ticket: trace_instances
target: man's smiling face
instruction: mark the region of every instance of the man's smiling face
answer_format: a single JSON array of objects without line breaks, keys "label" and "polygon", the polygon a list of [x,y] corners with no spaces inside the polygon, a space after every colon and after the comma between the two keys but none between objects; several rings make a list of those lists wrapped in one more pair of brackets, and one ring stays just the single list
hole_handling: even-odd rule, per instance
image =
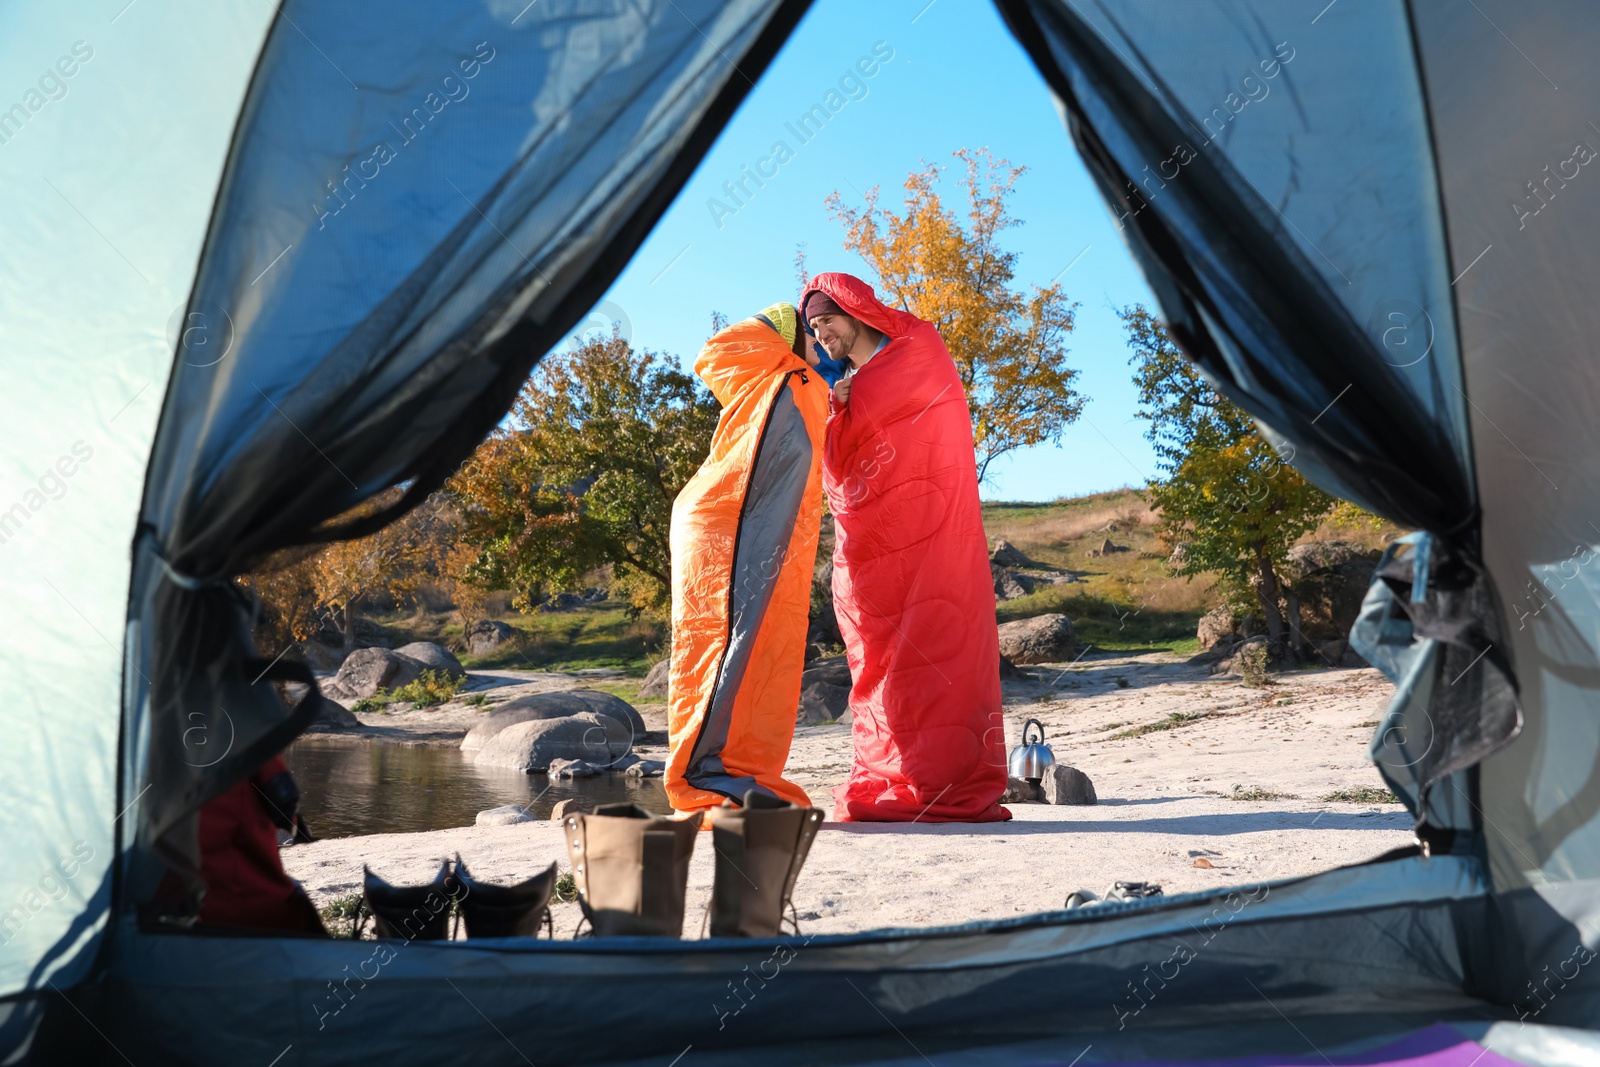
[{"label": "man's smiling face", "polygon": [[860,335],[861,325],[857,320],[847,315],[828,313],[816,316],[810,320],[810,326],[817,339],[823,346],[832,359],[843,360],[855,344]]}]

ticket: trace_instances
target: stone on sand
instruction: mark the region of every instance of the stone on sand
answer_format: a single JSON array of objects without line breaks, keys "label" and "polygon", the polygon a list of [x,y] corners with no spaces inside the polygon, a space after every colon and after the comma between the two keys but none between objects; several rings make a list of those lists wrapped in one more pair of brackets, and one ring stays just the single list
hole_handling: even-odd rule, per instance
[{"label": "stone on sand", "polygon": [[334,678],[323,686],[324,694],[335,700],[350,701],[373,695],[381,689],[397,688],[417,679],[423,668],[419,662],[390,649],[372,647],[355,650],[345,659]]},{"label": "stone on sand", "polygon": [[533,817],[527,813],[526,809],[518,805],[507,805],[481,811],[476,815],[475,824],[480,827],[487,826],[501,826],[512,825],[524,822],[533,821]]},{"label": "stone on sand", "polygon": [[1027,780],[1008,775],[1006,790],[1000,798],[1000,803],[1045,803],[1045,798],[1043,788]]},{"label": "stone on sand", "polygon": [[1076,642],[1071,620],[1063,614],[1050,613],[999,625],[1000,654],[1015,664],[1026,664],[1060,662],[1071,659],[1076,651]]},{"label": "stone on sand", "polygon": [[1048,769],[1042,781],[1045,801],[1058,805],[1092,805],[1097,803],[1097,797],[1092,781],[1083,771],[1058,762]]}]

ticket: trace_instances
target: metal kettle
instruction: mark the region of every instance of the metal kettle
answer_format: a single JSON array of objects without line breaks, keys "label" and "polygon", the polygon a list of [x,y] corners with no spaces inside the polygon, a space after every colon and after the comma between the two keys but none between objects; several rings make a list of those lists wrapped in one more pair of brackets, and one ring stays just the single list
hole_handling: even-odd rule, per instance
[{"label": "metal kettle", "polygon": [[[1045,743],[1042,724],[1037,719],[1029,719],[1024,727],[1021,743],[1011,751],[1008,761],[1008,774],[1012,777],[1024,779],[1038,785],[1056,761],[1051,746]],[[1029,729],[1036,727],[1038,732],[1037,740],[1029,743]]]}]

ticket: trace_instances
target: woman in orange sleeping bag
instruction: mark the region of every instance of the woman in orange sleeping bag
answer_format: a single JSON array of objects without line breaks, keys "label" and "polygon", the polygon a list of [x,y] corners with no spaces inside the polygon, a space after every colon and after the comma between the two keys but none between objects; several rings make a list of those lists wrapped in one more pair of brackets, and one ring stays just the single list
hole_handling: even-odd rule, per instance
[{"label": "woman in orange sleeping bag", "polygon": [[[844,319],[842,336],[828,323],[825,336],[866,337],[868,343],[847,349],[861,366],[850,378],[847,397],[834,405],[825,431],[824,486],[835,522],[833,594],[853,680],[850,702],[854,756],[848,781],[833,792],[836,821],[998,821],[1012,817],[998,802],[1007,784],[993,583],[979,501],[972,427],[965,394],[955,365],[934,325],[881,303],[866,282],[844,273],[825,273],[811,281],[801,303],[808,323],[828,313]],[[858,323],[882,336],[877,351]]]},{"label": "woman in orange sleeping bag", "polygon": [[687,813],[717,806],[727,797],[740,802],[751,788],[803,805],[811,804],[803,789],[781,777],[792,742],[798,706],[821,507],[821,440],[827,413],[827,387],[801,356],[803,335],[794,306],[781,304],[718,332],[703,348],[694,367],[724,408],[706,461],[674,502],[670,535],[672,562],[672,642],[669,689],[669,760],[663,783],[674,810]]}]

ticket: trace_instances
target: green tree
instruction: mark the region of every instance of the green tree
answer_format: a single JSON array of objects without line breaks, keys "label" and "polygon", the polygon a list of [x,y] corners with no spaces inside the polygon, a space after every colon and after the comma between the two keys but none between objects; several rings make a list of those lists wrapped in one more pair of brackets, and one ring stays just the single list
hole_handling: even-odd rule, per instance
[{"label": "green tree", "polygon": [[[936,186],[940,169],[931,164],[907,176],[904,215],[878,207],[878,188],[868,191],[863,208],[846,207],[837,191],[826,202],[831,213],[846,226],[845,249],[861,256],[876,274],[876,287],[886,303],[906,309],[937,327],[959,370],[973,422],[979,478],[983,480],[992,461],[1017,449],[1046,442],[1059,443],[1063,429],[1080,415],[1084,399],[1071,387],[1079,372],[1067,368],[1065,340],[1074,327],[1074,305],[1057,284],[1028,291],[1013,287],[1017,255],[999,247],[1000,234],[1021,223],[1007,213],[1006,202],[1025,169],[991,158],[987,150],[955,152],[965,166],[966,223],[944,207]],[[804,254],[797,255],[797,269],[803,269]]]},{"label": "green tree", "polygon": [[1138,416],[1150,422],[1146,437],[1152,442],[1163,477],[1151,480],[1148,493],[1153,507],[1162,512],[1158,532],[1168,544],[1185,546],[1176,574],[1190,577],[1214,571],[1228,597],[1237,607],[1258,606],[1265,620],[1269,644],[1303,657],[1297,591],[1285,578],[1287,554],[1298,538],[1317,527],[1337,501],[1307,481],[1291,465],[1292,453],[1279,453],[1264,439],[1247,413],[1216,393],[1170,339],[1158,320],[1146,307],[1134,306],[1120,312],[1132,353],[1140,405]]},{"label": "green tree", "polygon": [[626,597],[638,612],[659,612],[670,600],[670,519],[673,501],[706,457],[720,408],[700,381],[657,353],[637,352],[614,330],[611,338],[583,343],[574,351],[546,356],[522,389],[509,422],[486,441],[449,484],[465,543],[477,551],[459,571],[481,587],[511,590],[518,609],[531,612],[542,593],[576,588],[593,570],[610,565],[614,591]]}]

